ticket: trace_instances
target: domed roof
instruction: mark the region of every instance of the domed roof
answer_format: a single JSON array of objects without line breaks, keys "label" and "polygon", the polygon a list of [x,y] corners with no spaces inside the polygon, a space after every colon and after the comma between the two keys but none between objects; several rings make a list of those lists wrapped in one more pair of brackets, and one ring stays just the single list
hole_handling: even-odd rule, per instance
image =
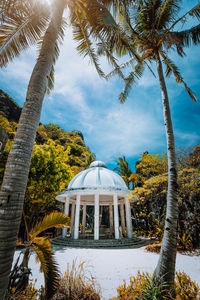
[{"label": "domed roof", "polygon": [[77,174],[71,181],[68,186],[67,190],[63,191],[65,192],[69,191],[82,190],[94,190],[115,191],[119,191],[123,192],[128,193],[129,191],[123,179],[116,173],[108,169],[107,168],[104,162],[100,161],[95,161],[91,163],[89,168]]}]

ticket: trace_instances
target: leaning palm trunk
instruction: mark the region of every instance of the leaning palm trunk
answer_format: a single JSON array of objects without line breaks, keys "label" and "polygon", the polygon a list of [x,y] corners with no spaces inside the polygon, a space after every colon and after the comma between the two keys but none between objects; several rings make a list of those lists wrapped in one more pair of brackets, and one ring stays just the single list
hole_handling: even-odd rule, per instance
[{"label": "leaning palm trunk", "polygon": [[161,278],[167,286],[173,290],[175,271],[176,254],[177,246],[177,227],[178,213],[177,190],[178,186],[177,181],[177,170],[176,161],[175,146],[173,130],[172,124],[169,104],[167,91],[165,82],[163,74],[162,64],[158,53],[156,59],[159,79],[162,95],[163,109],[167,140],[168,166],[168,181],[167,204],[165,224],[164,235],[162,242],[162,245],[159,260],[156,269],[155,273],[156,277]]},{"label": "leaning palm trunk", "polygon": [[21,115],[14,142],[7,161],[4,177],[0,193],[0,299],[4,298],[5,293],[7,286],[17,239],[17,236],[21,219],[23,205],[29,170],[31,160],[31,156],[37,128],[39,124],[41,109],[47,85],[48,78],[50,74],[53,62],[55,50],[55,45],[58,37],[58,33],[61,25],[62,17],[65,4],[64,0],[60,0],[56,2],[54,15],[45,34],[40,54],[31,76],[27,92],[26,99]]}]

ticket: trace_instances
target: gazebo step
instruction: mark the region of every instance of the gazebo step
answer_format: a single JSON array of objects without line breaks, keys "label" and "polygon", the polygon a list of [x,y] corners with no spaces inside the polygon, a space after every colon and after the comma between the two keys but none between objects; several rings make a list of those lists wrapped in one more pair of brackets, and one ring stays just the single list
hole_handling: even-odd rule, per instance
[{"label": "gazebo step", "polygon": [[147,239],[142,239],[134,237],[135,238],[129,239],[123,239],[115,240],[117,239],[98,240],[94,240],[80,239],[76,240],[59,237],[52,240],[52,244],[56,246],[74,247],[83,248],[133,248],[139,248],[151,243],[151,240]]}]

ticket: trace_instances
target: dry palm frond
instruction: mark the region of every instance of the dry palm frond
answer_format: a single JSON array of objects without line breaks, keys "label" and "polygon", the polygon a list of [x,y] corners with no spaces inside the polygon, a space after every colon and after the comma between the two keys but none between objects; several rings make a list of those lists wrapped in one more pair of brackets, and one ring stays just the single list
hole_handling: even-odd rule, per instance
[{"label": "dry palm frond", "polygon": [[42,270],[44,274],[45,284],[45,291],[46,299],[51,299],[51,298],[55,293],[58,288],[60,279],[60,274],[58,270],[58,266],[56,262],[53,254],[51,250],[43,244],[37,243],[39,244],[34,244],[33,247],[40,261],[41,265],[40,269]]},{"label": "dry palm frond", "polygon": [[32,240],[42,232],[48,229],[53,227],[60,228],[66,227],[69,225],[70,219],[67,215],[62,214],[64,213],[56,212],[52,212],[52,213],[44,217],[42,221],[38,222],[30,231],[30,236],[31,240]]},{"label": "dry palm frond", "polygon": [[49,11],[45,9],[41,2],[37,2],[37,4],[32,0],[28,0],[24,2],[20,1],[7,1],[3,7],[0,6],[0,20],[1,24],[0,33],[0,67],[6,66],[8,62],[20,54],[21,50],[25,49],[29,46],[37,42],[46,29],[49,19]]}]

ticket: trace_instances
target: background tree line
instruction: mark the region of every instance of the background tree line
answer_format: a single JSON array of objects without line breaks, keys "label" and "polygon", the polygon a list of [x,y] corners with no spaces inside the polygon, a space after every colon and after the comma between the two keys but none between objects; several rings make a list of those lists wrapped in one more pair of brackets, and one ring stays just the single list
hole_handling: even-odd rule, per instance
[{"label": "background tree line", "polygon": [[[135,233],[139,235],[150,236],[155,237],[162,240],[166,210],[166,199],[168,182],[167,165],[167,157],[165,153],[161,155],[157,154],[149,154],[148,152],[144,152],[141,156],[140,160],[136,162],[136,172],[132,172],[125,157],[118,158],[118,167],[116,168],[131,190],[131,195],[137,196],[139,199],[132,204],[132,213],[134,229]],[[178,224],[178,240],[180,245],[184,248],[199,247],[200,243],[200,205],[199,201],[200,195],[200,145],[197,146],[189,150],[183,149],[178,151],[177,157],[178,175],[178,183],[179,187],[178,194],[178,205],[179,209]]]}]

